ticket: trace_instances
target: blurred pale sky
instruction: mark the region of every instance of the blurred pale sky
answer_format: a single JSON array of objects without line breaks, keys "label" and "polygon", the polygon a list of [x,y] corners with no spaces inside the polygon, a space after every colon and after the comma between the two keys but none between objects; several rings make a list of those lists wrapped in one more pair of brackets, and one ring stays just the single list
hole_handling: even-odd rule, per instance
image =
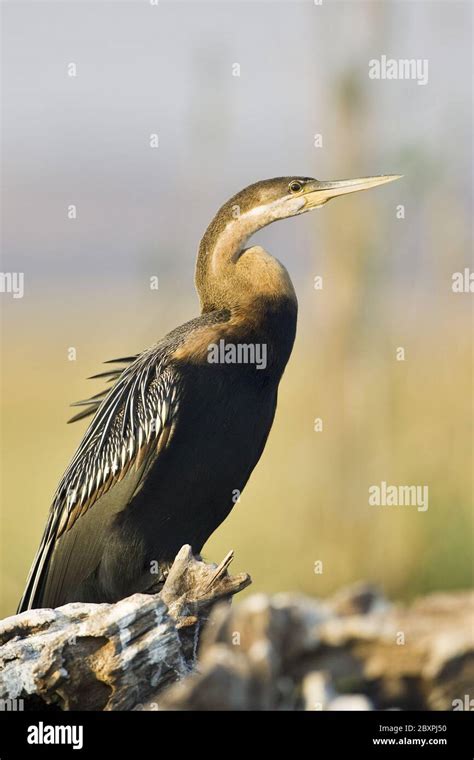
[{"label": "blurred pale sky", "polygon": [[[450,194],[463,214],[469,213],[471,130],[469,89],[470,69],[470,5],[458,2],[325,2],[319,7],[310,0],[281,2],[161,2],[155,7],[146,0],[130,2],[3,2],[3,268],[27,273],[31,298],[35,296],[35,279],[89,278],[90,271],[106,273],[109,279],[138,276],[155,262],[163,268],[192,270],[197,243],[212,215],[227,197],[256,179],[294,173],[330,179],[344,168],[342,141],[352,144],[357,174],[406,173],[405,183],[390,191],[394,200],[412,204],[406,225],[407,241],[416,241],[409,264],[424,254],[421,235],[423,195]],[[422,87],[415,81],[377,81],[368,79],[368,60],[382,56],[429,59],[429,83]],[[265,230],[262,237],[276,253],[309,248],[309,235],[318,234],[313,218]],[[340,122],[335,96],[347,82],[361,93],[364,113],[363,134]],[[66,207],[76,203],[79,217],[72,225],[66,216]],[[303,253],[291,266],[304,269],[310,262]],[[150,133],[159,133],[159,149],[149,148]],[[323,148],[313,147],[314,133],[323,134]],[[73,61],[78,76],[69,78],[66,67]],[[233,63],[240,63],[240,77],[232,76]]]}]

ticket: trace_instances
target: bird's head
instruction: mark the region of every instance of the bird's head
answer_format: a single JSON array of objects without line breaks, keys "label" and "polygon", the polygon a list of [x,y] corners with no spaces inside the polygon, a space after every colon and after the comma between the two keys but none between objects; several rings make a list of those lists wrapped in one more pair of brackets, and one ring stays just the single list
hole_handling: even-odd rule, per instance
[{"label": "bird's head", "polygon": [[[196,283],[203,311],[209,311],[220,305],[226,305],[232,301],[232,292],[238,299],[242,290],[251,290],[250,286],[257,275],[256,265],[265,266],[262,262],[262,249],[258,247],[246,248],[247,243],[254,233],[275,221],[302,214],[322,206],[334,197],[369,189],[398,179],[402,175],[383,175],[348,180],[322,181],[313,178],[294,176],[262,180],[245,188],[229,199],[220,209],[208,227],[201,241],[196,268]],[[249,251],[255,254],[252,258],[254,267],[251,272]],[[280,273],[287,271],[277,262]],[[266,254],[267,275],[270,257]],[[262,289],[262,276],[258,284]],[[235,277],[240,277],[240,286]]]},{"label": "bird's head", "polygon": [[384,175],[354,179],[330,181],[323,181],[307,177],[281,177],[261,181],[247,187],[231,199],[228,203],[230,207],[228,211],[238,218],[239,216],[250,219],[259,220],[259,226],[263,226],[277,220],[286,218],[304,213],[320,207],[335,197],[368,189],[399,179],[401,175]]}]

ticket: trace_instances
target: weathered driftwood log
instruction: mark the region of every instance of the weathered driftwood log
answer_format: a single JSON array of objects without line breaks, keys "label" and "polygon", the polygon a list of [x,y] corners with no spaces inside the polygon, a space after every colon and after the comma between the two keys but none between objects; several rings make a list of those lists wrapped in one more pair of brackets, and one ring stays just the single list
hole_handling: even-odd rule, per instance
[{"label": "weathered driftwood log", "polygon": [[20,700],[27,707],[55,706],[64,709],[114,710],[130,709],[159,692],[164,686],[189,672],[192,667],[199,628],[215,602],[230,597],[250,583],[250,578],[245,573],[231,578],[226,571],[233,555],[230,553],[218,567],[194,559],[189,546],[184,546],[177,556],[161,592],[155,595],[136,594],[115,604],[94,604],[74,603],[55,609],[32,610],[7,619],[0,623],[0,699],[3,705],[11,705]]},{"label": "weathered driftwood log", "polygon": [[193,558],[189,547],[182,547],[160,593],[153,595],[135,595],[114,605],[70,604],[56,610],[36,610],[13,617],[0,623],[0,700],[24,699],[25,707],[52,707],[67,709],[163,709],[244,710],[255,709],[358,710],[395,708],[434,709],[471,709],[474,695],[474,594],[467,592],[433,594],[408,606],[391,605],[377,590],[363,583],[342,591],[330,600],[322,601],[295,594],[253,595],[231,608],[228,600],[251,581],[246,573],[231,578],[226,571],[233,554],[229,554],[219,566],[208,565]]},{"label": "weathered driftwood log", "polygon": [[254,595],[232,609],[216,607],[203,634],[199,652],[199,671],[167,689],[155,703],[162,709],[259,709],[356,710],[397,708],[406,709],[465,709],[474,693],[474,595],[468,592],[433,594],[407,607],[391,605],[372,588],[360,585],[341,593],[326,603],[292,594],[270,596]]}]

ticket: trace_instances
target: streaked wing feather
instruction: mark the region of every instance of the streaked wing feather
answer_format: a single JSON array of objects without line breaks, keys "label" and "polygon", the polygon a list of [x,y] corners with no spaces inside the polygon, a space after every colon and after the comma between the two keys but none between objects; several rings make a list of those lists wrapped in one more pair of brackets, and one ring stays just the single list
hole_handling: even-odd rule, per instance
[{"label": "streaked wing feather", "polygon": [[[111,390],[107,388],[99,393],[92,396],[88,399],[81,400],[77,402],[73,402],[70,406],[87,406],[89,408],[78,413],[68,420],[68,424],[84,419],[94,414],[98,410],[103,399]],[[94,375],[89,377],[88,379],[108,378],[107,382],[112,382],[118,379],[125,369],[125,367],[119,367],[119,368]],[[140,355],[124,357],[108,360],[103,364],[129,364],[135,361]]]},{"label": "streaked wing feather", "polygon": [[113,359],[103,362],[104,364],[123,363],[130,363],[134,361],[138,358],[139,354],[132,356]]},{"label": "streaked wing feather", "polygon": [[20,610],[31,605],[48,569],[48,561],[53,547],[58,538],[67,533],[95,502],[121,480],[132,465],[138,471],[150,451],[159,452],[161,439],[167,437],[179,403],[180,376],[167,362],[168,355],[162,346],[158,345],[141,354],[129,367],[120,371],[112,388],[78,404],[89,406],[69,421],[81,419],[91,414],[95,415],[56,491],[42,540],[28,578],[24,595],[20,603]]},{"label": "streaked wing feather", "polygon": [[[66,422],[69,424],[75,422],[88,417],[92,415],[96,412],[99,407],[99,403],[88,407],[87,409],[83,410],[75,415]],[[79,403],[74,405],[80,405]]]}]

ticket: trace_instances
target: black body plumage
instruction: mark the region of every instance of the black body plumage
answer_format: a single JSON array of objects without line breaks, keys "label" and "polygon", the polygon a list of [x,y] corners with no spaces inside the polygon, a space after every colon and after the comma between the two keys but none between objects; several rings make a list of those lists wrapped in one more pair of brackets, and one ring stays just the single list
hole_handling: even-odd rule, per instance
[{"label": "black body plumage", "polygon": [[[228,332],[232,314],[226,310],[208,312],[176,329],[153,347],[137,357],[126,357],[132,361],[119,375],[103,400],[101,394],[87,402],[86,413],[96,413],[56,492],[47,524],[19,609],[57,606],[72,601],[111,602],[135,592],[151,590],[159,578],[157,569],[166,570],[183,544],[188,542],[196,553],[231,510],[262,453],[274,417],[278,383],[295,337],[296,305],[289,303],[267,309],[265,335],[247,332],[246,341],[265,340],[270,361],[264,370],[250,364],[213,364],[187,356],[186,347],[204,331],[215,331],[216,341],[223,330]],[[166,444],[160,449],[159,443],[166,435]]]}]

